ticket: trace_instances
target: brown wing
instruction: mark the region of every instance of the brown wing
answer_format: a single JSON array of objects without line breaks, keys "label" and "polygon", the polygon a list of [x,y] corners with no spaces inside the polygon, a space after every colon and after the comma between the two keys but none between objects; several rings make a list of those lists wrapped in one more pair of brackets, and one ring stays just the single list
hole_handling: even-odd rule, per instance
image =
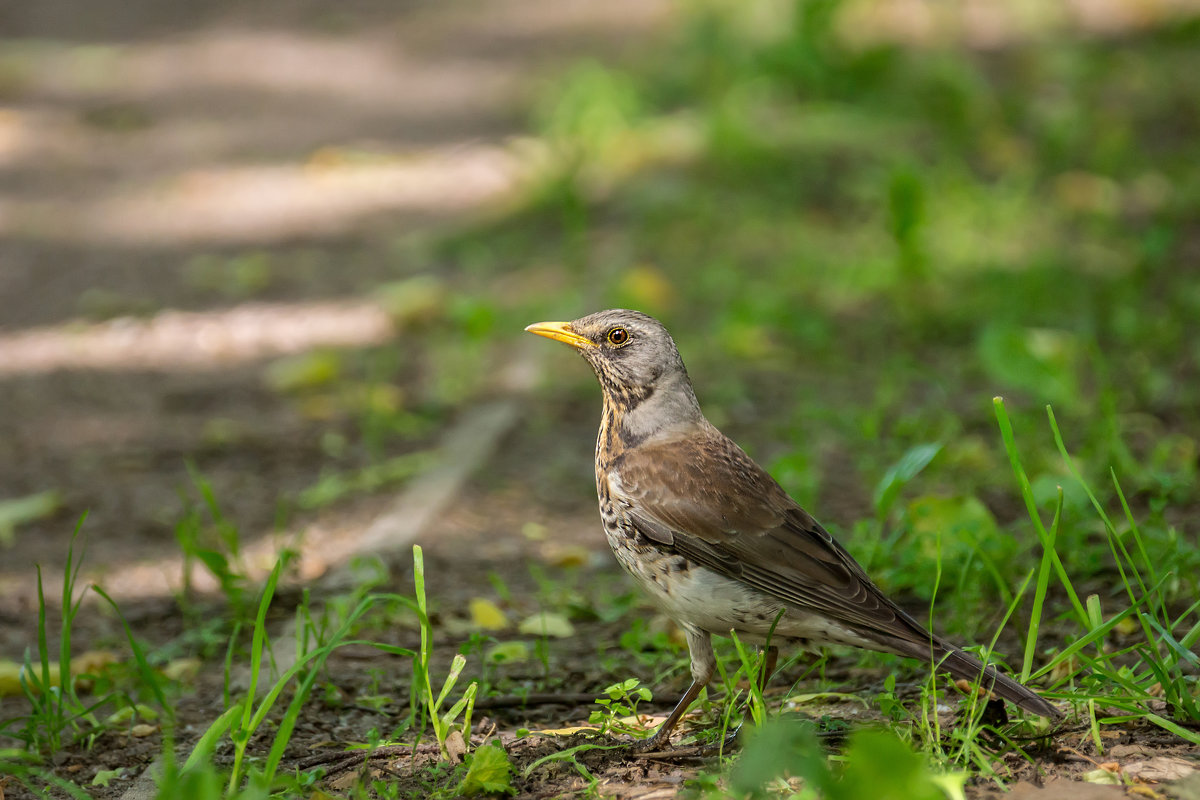
[{"label": "brown wing", "polygon": [[616,477],[627,514],[640,533],[690,559],[800,609],[811,610],[848,627],[890,651],[925,660],[932,658],[957,678],[982,681],[1001,696],[1034,713],[1053,718],[1061,716],[1056,709],[1031,690],[934,635],[884,596],[849,553],[762,469],[728,438],[709,425],[704,434],[644,445],[617,458],[610,471]]},{"label": "brown wing", "polygon": [[930,638],[923,628],[884,596],[844,548],[741,449],[713,428],[707,435],[639,447],[634,458],[621,458],[612,466],[629,506],[627,513],[638,530],[652,540],[671,547],[684,556],[797,607],[818,612],[878,641],[888,649],[895,649],[900,639],[908,645],[900,650],[914,656],[912,645],[920,643],[928,657]]}]

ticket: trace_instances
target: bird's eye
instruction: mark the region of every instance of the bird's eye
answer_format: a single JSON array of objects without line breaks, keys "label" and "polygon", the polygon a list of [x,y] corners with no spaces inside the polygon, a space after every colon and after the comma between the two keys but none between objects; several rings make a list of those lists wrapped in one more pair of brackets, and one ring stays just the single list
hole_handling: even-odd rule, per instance
[{"label": "bird's eye", "polygon": [[620,347],[629,341],[630,336],[627,330],[621,327],[617,327],[610,330],[607,335],[608,342],[614,346]]}]

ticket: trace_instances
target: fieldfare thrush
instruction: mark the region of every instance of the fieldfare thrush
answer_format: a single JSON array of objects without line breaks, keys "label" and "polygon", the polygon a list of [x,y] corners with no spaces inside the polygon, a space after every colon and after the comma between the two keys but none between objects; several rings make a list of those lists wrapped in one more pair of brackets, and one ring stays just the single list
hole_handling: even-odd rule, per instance
[{"label": "fieldfare thrush", "polygon": [[1051,718],[1062,716],[1046,699],[930,632],[885,596],[851,555],[760,466],[703,417],[686,369],[669,331],[653,317],[631,310],[606,310],[569,322],[544,322],[527,326],[527,331],[571,345],[594,369],[603,393],[603,412],[596,445],[595,472],[603,529],[619,562],[687,635],[693,682],[649,744],[665,745],[673,728],[713,675],[716,666],[710,635],[735,632],[742,641],[764,645],[771,636],[768,673],[776,642],[801,646],[848,645],[936,662],[938,670],[978,684],[1032,713]]}]

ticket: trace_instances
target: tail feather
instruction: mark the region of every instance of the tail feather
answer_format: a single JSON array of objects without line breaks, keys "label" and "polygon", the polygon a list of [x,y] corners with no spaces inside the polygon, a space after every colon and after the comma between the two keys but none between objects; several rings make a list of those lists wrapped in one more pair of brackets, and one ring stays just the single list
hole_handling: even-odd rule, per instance
[{"label": "tail feather", "polygon": [[1002,674],[991,665],[985,666],[975,657],[945,642],[936,642],[943,651],[939,668],[949,672],[956,678],[979,683],[982,687],[1011,702],[1026,711],[1055,720],[1059,719],[1063,716],[1061,712],[1035,692],[1017,681]]},{"label": "tail feather", "polygon": [[938,670],[949,672],[953,677],[980,684],[984,688],[1024,710],[1054,720],[1060,720],[1064,715],[1040,695],[1017,681],[1002,674],[991,665],[985,666],[980,660],[928,631],[922,625],[880,593],[896,614],[896,624],[887,634],[875,640],[892,652],[928,662],[931,656],[938,658]]}]

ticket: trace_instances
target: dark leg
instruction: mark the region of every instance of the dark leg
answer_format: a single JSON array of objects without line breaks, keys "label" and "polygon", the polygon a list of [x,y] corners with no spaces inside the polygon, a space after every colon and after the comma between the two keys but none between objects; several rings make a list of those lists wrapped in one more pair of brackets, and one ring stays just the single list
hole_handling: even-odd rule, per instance
[{"label": "dark leg", "polygon": [[670,714],[651,738],[639,745],[639,749],[644,749],[650,751],[657,750],[668,745],[671,732],[708,682],[693,681]]},{"label": "dark leg", "polygon": [[688,709],[711,679],[716,667],[715,657],[712,650],[710,634],[696,629],[685,628],[688,643],[693,681],[669,716],[651,738],[638,743],[637,750],[652,751],[668,746],[671,732]]}]

